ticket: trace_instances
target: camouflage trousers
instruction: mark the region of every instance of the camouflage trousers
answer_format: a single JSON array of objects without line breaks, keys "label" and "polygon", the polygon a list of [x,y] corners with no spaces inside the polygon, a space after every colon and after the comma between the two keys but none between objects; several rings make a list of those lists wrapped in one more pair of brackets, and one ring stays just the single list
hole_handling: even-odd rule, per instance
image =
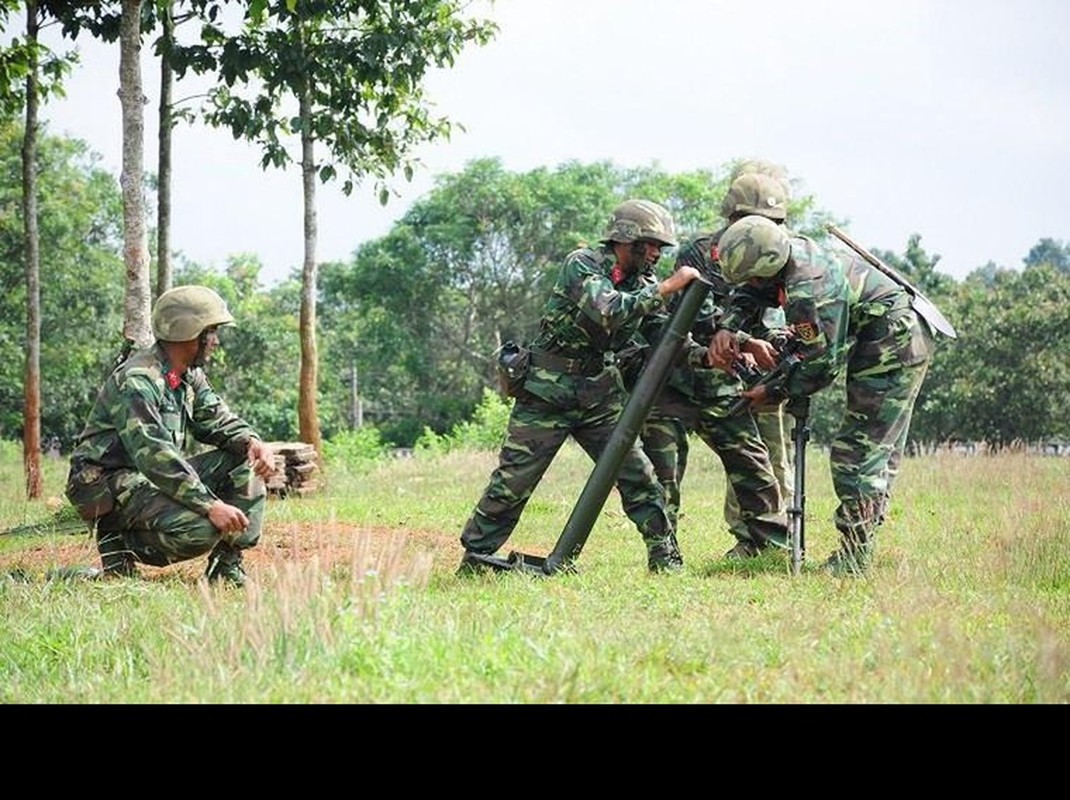
[{"label": "camouflage trousers", "polygon": [[[794,419],[784,413],[784,403],[769,409],[760,409],[753,414],[760,437],[766,446],[773,471],[779,485],[784,510],[791,506],[794,494],[794,456],[790,443],[790,428]],[[750,540],[738,500],[730,480],[726,479],[726,485],[724,505],[724,517],[730,533],[738,540]]]},{"label": "camouflage trousers", "polygon": [[[517,399],[511,414],[505,440],[499,454],[499,465],[493,472],[482,496],[463,529],[460,540],[466,551],[490,556],[504,545],[516,526],[532,494],[563,444],[571,436],[593,460],[598,461],[614,431],[623,406],[619,394],[611,393],[600,402],[588,408],[563,408],[527,394]],[[666,513],[664,493],[651,464],[634,442],[623,460],[616,482],[623,509],[649,547],[673,537],[673,529]]]},{"label": "camouflage trousers", "polygon": [[664,491],[666,512],[674,531],[678,530],[678,526],[681,498],[681,483],[686,470],[689,451],[688,428],[679,417],[663,414],[655,409],[646,420],[640,433],[640,439],[642,450],[652,464],[656,476]]},{"label": "camouflage trousers", "polygon": [[875,374],[848,374],[846,384],[847,398],[845,416],[830,449],[830,464],[834,489],[839,501],[834,517],[836,526],[846,541],[865,544],[884,520],[905,447],[914,406],[928,368],[928,361],[920,364]]},{"label": "camouflage trousers", "polygon": [[121,535],[128,551],[140,562],[160,567],[194,558],[211,552],[225,563],[240,562],[242,550],[255,546],[260,538],[266,502],[266,491],[263,481],[255,475],[244,454],[236,454],[221,450],[212,450],[188,458],[207,488],[223,501],[241,509],[249,519],[248,527],[228,542],[208,518],[164,494],[142,474],[133,472],[122,474],[116,482],[120,487],[115,509],[97,521],[98,546],[105,545],[109,536]]},{"label": "camouflage trousers", "polygon": [[787,541],[787,506],[781,494],[779,477],[770,461],[770,454],[759,432],[758,424],[750,413],[731,417],[717,416],[671,388],[665,389],[641,430],[642,446],[666,492],[666,502],[675,529],[681,501],[681,487],[688,460],[688,432],[693,431],[720,459],[738,509],[738,536],[762,546],[769,543],[785,547]]}]

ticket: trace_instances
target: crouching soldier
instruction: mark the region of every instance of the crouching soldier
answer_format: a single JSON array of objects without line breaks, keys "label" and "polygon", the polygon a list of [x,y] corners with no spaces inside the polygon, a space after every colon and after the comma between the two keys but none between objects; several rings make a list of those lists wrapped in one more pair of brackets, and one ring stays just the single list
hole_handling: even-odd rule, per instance
[{"label": "crouching soldier", "polygon": [[[218,327],[235,323],[222,297],[207,287],[182,285],[160,295],[152,312],[153,346],[138,350],[112,371],[101,388],[72,453],[66,495],[85,520],[94,526],[104,576],[136,576],[136,562],[161,567],[209,554],[205,576],[210,581],[243,586],[242,551],[258,544],[267,494],[263,480],[274,472],[274,454],[250,425],[230,410],[210,385],[203,368],[218,345]],[[195,441],[212,448],[192,455],[185,446]]]}]

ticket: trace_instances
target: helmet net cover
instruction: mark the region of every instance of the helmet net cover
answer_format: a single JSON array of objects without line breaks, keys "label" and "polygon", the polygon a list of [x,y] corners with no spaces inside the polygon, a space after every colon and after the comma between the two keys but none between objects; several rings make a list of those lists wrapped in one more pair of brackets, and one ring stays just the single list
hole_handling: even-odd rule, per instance
[{"label": "helmet net cover", "polygon": [[179,342],[197,339],[206,328],[235,323],[234,319],[225,302],[214,290],[201,286],[180,286],[166,291],[158,298],[152,313],[152,327],[154,335],[158,340]]},{"label": "helmet net cover", "polygon": [[649,200],[628,200],[615,207],[602,238],[603,242],[616,242],[629,243],[644,239],[656,241],[663,245],[675,247],[678,243],[671,213],[664,207]]},{"label": "helmet net cover", "polygon": [[749,215],[735,222],[727,228],[718,243],[718,259],[723,276],[731,284],[741,284],[752,278],[768,278],[778,273],[788,261],[791,249],[789,236],[782,226],[763,216]]}]

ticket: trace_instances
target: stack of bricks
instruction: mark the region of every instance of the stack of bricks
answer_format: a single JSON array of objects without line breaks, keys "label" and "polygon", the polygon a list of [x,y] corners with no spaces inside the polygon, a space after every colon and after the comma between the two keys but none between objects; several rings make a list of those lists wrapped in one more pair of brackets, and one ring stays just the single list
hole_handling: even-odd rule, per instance
[{"label": "stack of bricks", "polygon": [[318,469],[316,451],[312,445],[301,442],[269,442],[275,454],[276,469],[274,474],[266,483],[266,488],[270,494],[282,496],[296,495],[300,496],[312,493],[318,490],[316,475]]}]

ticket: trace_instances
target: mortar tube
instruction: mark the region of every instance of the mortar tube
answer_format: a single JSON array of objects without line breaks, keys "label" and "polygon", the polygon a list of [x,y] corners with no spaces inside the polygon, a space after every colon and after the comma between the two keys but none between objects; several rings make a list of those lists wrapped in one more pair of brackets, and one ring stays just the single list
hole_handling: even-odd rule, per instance
[{"label": "mortar tube", "polygon": [[658,343],[640,376],[603,451],[600,455],[554,548],[544,561],[542,568],[546,575],[569,567],[579,556],[617,478],[624,459],[637,438],[654,403],[664,386],[693,324],[711,287],[704,280],[696,279],[688,285],[679,304],[671,316]]}]

